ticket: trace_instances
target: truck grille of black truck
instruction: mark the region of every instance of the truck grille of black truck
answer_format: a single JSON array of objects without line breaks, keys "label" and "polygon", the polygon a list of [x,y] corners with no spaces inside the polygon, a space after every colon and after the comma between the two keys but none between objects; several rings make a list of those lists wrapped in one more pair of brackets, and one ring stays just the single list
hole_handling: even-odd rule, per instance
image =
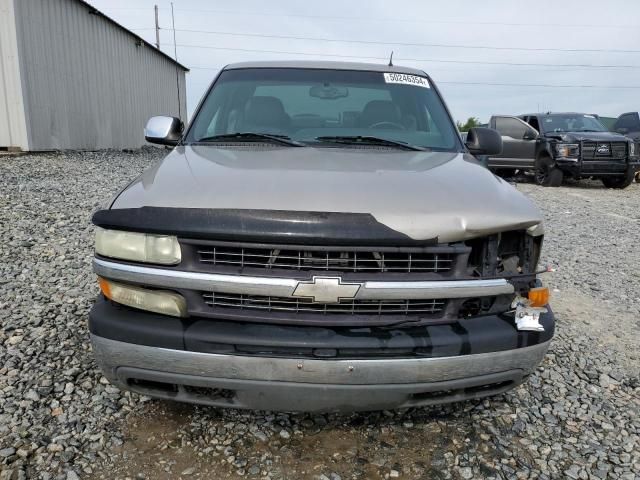
[{"label": "truck grille of black truck", "polygon": [[582,142],[582,156],[583,160],[591,160],[614,159],[625,160],[627,155],[627,142]]},{"label": "truck grille of black truck", "polygon": [[263,248],[252,247],[248,248],[233,246],[197,246],[197,253],[200,263],[215,267],[226,266],[245,268],[284,269],[303,271],[331,271],[369,273],[384,272],[413,273],[443,273],[452,270],[455,258],[453,252],[439,251],[369,251],[347,250],[297,249]]},{"label": "truck grille of black truck", "polygon": [[440,299],[400,300],[347,300],[336,303],[320,303],[304,298],[261,296],[253,295],[208,292],[202,295],[206,305],[213,308],[283,312],[325,314],[378,315],[427,315],[440,313],[445,309],[446,300]]}]

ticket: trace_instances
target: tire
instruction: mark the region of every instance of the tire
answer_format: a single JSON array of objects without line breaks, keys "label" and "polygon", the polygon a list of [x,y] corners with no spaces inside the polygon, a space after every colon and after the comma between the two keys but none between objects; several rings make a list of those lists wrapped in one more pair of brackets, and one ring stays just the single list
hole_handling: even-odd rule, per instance
[{"label": "tire", "polygon": [[535,180],[538,185],[549,187],[558,187],[562,184],[563,178],[563,172],[553,164],[553,162],[551,158],[547,156],[543,156],[537,159],[535,167]]},{"label": "tire", "polygon": [[602,182],[606,188],[621,189],[627,188],[634,180],[634,171],[630,169],[625,175],[612,177],[605,177],[601,178]]}]

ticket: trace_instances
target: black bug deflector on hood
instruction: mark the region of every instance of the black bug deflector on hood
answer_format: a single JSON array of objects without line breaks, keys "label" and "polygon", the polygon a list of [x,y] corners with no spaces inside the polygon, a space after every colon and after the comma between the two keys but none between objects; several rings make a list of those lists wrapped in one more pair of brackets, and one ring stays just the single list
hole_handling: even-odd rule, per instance
[{"label": "black bug deflector on hood", "polygon": [[429,245],[437,243],[437,239],[423,240],[417,241],[378,222],[372,215],[359,213],[216,209],[199,209],[156,207],[144,207],[110,210],[99,210],[93,215],[92,222],[99,227],[151,233],[171,234],[185,237],[250,242],[279,242],[304,244],[378,246]]}]

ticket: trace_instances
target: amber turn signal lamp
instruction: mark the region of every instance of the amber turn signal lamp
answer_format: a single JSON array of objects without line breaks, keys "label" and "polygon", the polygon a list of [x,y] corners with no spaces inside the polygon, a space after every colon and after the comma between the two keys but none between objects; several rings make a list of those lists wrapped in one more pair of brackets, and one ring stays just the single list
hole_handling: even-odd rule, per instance
[{"label": "amber turn signal lamp", "polygon": [[106,297],[110,299],[111,297],[110,285],[108,281],[101,277],[98,277],[98,281],[101,291],[105,296]]},{"label": "amber turn signal lamp", "polygon": [[550,296],[549,288],[545,287],[537,287],[529,290],[528,294],[528,298],[532,307],[543,307],[548,304]]}]

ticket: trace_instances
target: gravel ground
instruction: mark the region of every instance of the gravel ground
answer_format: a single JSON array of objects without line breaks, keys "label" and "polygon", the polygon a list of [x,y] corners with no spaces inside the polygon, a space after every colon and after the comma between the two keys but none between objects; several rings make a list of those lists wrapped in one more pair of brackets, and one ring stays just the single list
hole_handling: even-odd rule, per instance
[{"label": "gravel ground", "polygon": [[526,184],[517,186],[544,209],[548,229],[543,260],[557,270],[545,279],[554,289],[553,305],[558,317],[558,333],[544,362],[528,382],[507,394],[485,400],[425,409],[346,415],[314,415],[224,411],[156,401],[117,390],[106,382],[92,361],[86,326],[87,315],[98,288],[90,267],[93,243],[89,215],[146,166],[163,155],[163,150],[150,149],[134,153],[112,152],[51,154],[0,158],[0,480],[33,478],[52,479],[197,478],[342,479],[413,478],[436,479],[507,478],[640,479],[640,364],[638,332],[640,308],[640,184],[621,191],[603,189],[598,182],[582,182],[556,189],[544,189]]}]

